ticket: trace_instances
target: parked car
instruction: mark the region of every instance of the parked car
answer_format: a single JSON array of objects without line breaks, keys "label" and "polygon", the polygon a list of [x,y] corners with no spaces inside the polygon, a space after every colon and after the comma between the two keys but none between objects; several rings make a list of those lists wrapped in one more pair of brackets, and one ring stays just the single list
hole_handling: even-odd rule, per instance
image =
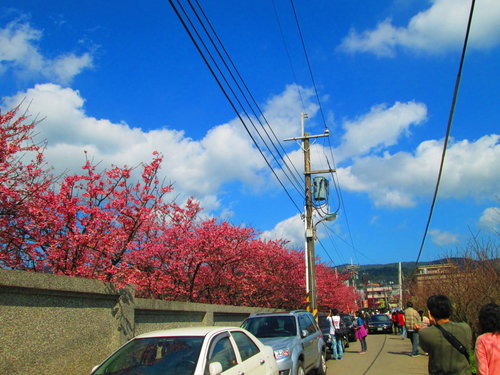
[{"label": "parked car", "polygon": [[303,375],[313,369],[315,369],[317,373],[322,375],[326,374],[326,345],[321,331],[315,321],[313,316],[309,312],[301,310],[278,313],[263,313],[253,314],[242,323],[242,328],[248,330],[263,342],[263,343],[272,347],[277,361],[280,375]]},{"label": "parked car", "polygon": [[348,314],[340,314],[341,319],[343,320],[348,330],[347,338],[349,342],[354,342],[357,340],[356,337],[356,331],[354,325],[354,317]]},{"label": "parked car", "polygon": [[[318,325],[322,332],[323,336],[323,338],[327,346],[327,350],[328,352],[332,352],[332,342],[333,344],[332,338],[330,332],[330,324],[328,320],[327,319],[327,314],[323,314],[321,313],[319,314],[318,315]],[[343,336],[343,349],[349,347],[349,341],[347,336]]]},{"label": "parked car", "polygon": [[368,329],[369,333],[392,333],[393,331],[391,318],[388,315],[384,314],[376,314],[371,316],[369,321],[368,322]]},{"label": "parked car", "polygon": [[125,344],[92,370],[91,375],[158,375],[216,375],[221,374],[225,375],[252,374],[278,375],[278,368],[272,348],[263,344],[252,334],[238,327],[215,327],[194,327],[155,331],[137,336]]}]

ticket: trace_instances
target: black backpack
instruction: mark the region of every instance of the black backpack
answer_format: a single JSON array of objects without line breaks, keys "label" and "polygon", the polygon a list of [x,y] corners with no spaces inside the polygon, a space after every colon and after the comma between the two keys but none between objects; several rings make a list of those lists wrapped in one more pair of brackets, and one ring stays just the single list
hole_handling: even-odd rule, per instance
[{"label": "black backpack", "polygon": [[341,317],[339,324],[339,328],[337,329],[336,327],[335,332],[335,336],[338,338],[340,338],[344,336],[347,336],[348,332],[348,329],[345,323]]}]

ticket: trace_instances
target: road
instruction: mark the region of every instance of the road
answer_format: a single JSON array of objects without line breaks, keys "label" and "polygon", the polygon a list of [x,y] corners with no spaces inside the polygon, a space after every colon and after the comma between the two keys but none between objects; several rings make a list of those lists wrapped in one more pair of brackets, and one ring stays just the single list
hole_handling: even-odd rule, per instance
[{"label": "road", "polygon": [[409,339],[402,340],[399,335],[386,334],[370,334],[367,338],[368,353],[364,354],[359,354],[360,346],[359,342],[350,343],[350,347],[346,349],[343,360],[329,360],[327,363],[328,368],[327,375],[411,375],[424,375],[428,374],[427,367],[428,357],[424,355],[416,357],[411,357],[411,343]]}]

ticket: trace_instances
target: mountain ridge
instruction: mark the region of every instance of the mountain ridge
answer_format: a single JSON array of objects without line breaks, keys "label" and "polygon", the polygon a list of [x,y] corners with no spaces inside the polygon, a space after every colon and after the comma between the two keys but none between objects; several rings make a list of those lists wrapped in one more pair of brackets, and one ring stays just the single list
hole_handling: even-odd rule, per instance
[{"label": "mountain ridge", "polygon": [[[394,263],[359,265],[354,265],[354,266],[358,267],[358,284],[376,283],[384,285],[393,284],[398,284],[398,266],[399,262]],[[413,271],[416,262],[401,262],[402,276],[404,278],[408,278]],[[431,265],[448,263],[448,259],[444,258],[438,260],[423,262],[419,262],[419,265]],[[340,271],[344,271],[353,265],[347,264],[343,264],[335,267]]]}]

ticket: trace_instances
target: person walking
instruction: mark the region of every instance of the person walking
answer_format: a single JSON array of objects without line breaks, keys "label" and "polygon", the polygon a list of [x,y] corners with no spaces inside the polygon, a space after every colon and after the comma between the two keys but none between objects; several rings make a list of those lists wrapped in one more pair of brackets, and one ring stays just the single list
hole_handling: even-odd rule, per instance
[{"label": "person walking", "polygon": [[422,324],[420,329],[422,329],[426,328],[430,325],[430,321],[428,317],[424,315],[424,311],[423,310],[419,310],[418,312],[420,316]]},{"label": "person walking", "polygon": [[475,347],[475,354],[477,370],[477,375],[489,375],[500,374],[500,306],[494,303],[490,303],[482,307],[479,313],[479,326],[481,335],[477,337]]},{"label": "person walking", "polygon": [[406,337],[405,321],[405,317],[403,311],[401,310],[400,309],[397,313],[398,325],[400,329],[401,338],[404,340]]},{"label": "person walking", "polygon": [[[428,298],[427,303],[431,325],[427,328],[420,331],[420,347],[429,354],[428,370],[430,375],[452,374],[457,375],[471,375],[471,371],[467,353],[464,353],[470,350],[472,342],[472,332],[470,327],[467,323],[461,322],[454,322],[450,320],[452,313],[452,304],[448,297],[443,295],[433,295]],[[462,353],[459,349],[460,345],[464,348]],[[455,339],[459,344],[451,344]]]},{"label": "person walking", "polygon": [[392,312],[391,317],[391,319],[393,323],[393,332],[396,336],[398,334],[399,330],[398,319],[397,310],[394,309]]},{"label": "person walking", "polygon": [[362,312],[358,311],[355,316],[357,316],[355,330],[356,328],[356,338],[359,340],[361,345],[361,349],[360,354],[364,354],[367,352],[367,348],[366,339],[367,333],[366,331]]},{"label": "person walking", "polygon": [[338,310],[334,308],[332,311],[331,309],[327,318],[330,323],[330,333],[332,344],[333,358],[336,360],[341,360],[343,357],[343,332],[341,332],[341,318],[339,315]]},{"label": "person walking", "polygon": [[412,351],[411,356],[415,357],[419,355],[419,330],[421,327],[422,322],[419,313],[413,308],[413,304],[410,300],[407,304],[407,307],[404,312],[405,320],[405,327],[407,331],[407,337],[411,340],[412,346]]}]

